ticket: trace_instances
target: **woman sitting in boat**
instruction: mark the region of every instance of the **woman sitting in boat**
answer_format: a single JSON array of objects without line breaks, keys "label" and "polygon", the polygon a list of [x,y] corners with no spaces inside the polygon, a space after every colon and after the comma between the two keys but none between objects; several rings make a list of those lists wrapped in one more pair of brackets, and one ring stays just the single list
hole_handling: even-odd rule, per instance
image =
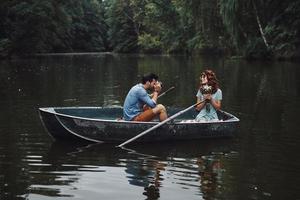
[{"label": "woman sitting in boat", "polygon": [[196,117],[196,121],[214,121],[218,120],[217,110],[221,109],[222,92],[220,88],[219,89],[219,84],[215,74],[212,70],[206,70],[201,73],[200,78],[200,84],[199,89],[196,95],[197,99],[197,102],[203,102],[199,104],[198,104],[196,108],[196,110],[200,112],[199,113]]},{"label": "woman sitting in boat", "polygon": [[[154,119],[157,115],[161,121],[167,119],[167,113],[165,107],[161,104],[157,104],[158,93],[159,94],[161,90],[161,84],[158,80],[158,76],[152,73],[142,77],[141,82],[131,88],[126,97],[123,108],[123,119],[127,121],[150,121]],[[146,90],[154,90],[154,92],[149,96]]]}]

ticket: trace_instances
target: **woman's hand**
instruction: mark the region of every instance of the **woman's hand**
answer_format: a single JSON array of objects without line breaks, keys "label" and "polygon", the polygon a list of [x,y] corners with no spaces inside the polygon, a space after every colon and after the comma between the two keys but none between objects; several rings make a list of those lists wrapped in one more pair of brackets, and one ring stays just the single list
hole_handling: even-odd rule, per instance
[{"label": "woman's hand", "polygon": [[222,109],[221,108],[221,101],[220,100],[216,100],[212,98],[212,95],[209,95],[208,97],[207,95],[206,102],[210,103],[216,110]]},{"label": "woman's hand", "polygon": [[211,102],[212,98],[212,95],[210,94],[204,94],[204,100],[207,102]]}]

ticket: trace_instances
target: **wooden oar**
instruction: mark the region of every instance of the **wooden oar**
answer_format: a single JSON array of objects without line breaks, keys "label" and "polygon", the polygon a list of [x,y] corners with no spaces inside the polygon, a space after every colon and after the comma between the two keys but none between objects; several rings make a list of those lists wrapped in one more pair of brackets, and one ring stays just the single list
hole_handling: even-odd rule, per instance
[{"label": "wooden oar", "polygon": [[192,105],[189,107],[171,116],[165,120],[146,130],[132,138],[128,140],[117,146],[118,147],[122,147],[127,144],[131,142],[148,133],[154,130],[170,121],[186,112],[198,105],[204,102],[205,100]]},{"label": "wooden oar", "polygon": [[[170,87],[168,90],[167,90],[159,95],[158,96],[157,98],[159,98],[163,96],[175,88],[175,86]],[[149,94],[149,97],[152,97],[153,94]]]},{"label": "wooden oar", "polygon": [[124,147],[120,147],[120,148],[129,152],[130,153],[141,156],[148,158],[155,158],[158,157],[153,155],[140,153],[132,149],[131,149]]},{"label": "wooden oar", "polygon": [[159,95],[158,98],[161,97],[167,93],[175,88],[175,86],[170,87],[168,90],[167,90]]}]

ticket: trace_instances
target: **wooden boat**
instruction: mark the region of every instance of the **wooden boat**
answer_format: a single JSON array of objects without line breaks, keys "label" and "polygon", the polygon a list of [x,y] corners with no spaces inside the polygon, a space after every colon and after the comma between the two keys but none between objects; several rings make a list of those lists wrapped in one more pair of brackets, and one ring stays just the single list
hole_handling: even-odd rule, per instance
[{"label": "wooden boat", "polygon": [[[119,118],[122,116],[122,107],[48,107],[46,108],[39,108],[40,117],[49,134],[55,139],[64,140],[78,139],[93,142],[123,142],[156,125],[159,121],[145,122],[141,122],[125,121]],[[147,134],[137,139],[136,142],[149,142],[171,140],[192,140],[206,138],[216,138],[231,137],[235,134],[239,120],[238,118],[233,115],[223,111],[218,111],[219,120],[208,122],[197,122],[193,120],[197,114],[193,108],[182,115]],[[183,109],[169,108],[167,114],[172,115]]]}]

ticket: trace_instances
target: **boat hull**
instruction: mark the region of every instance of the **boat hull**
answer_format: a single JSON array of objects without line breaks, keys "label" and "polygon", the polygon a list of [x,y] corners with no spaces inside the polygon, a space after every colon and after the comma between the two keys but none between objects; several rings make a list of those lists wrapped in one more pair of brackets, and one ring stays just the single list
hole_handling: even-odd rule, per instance
[{"label": "boat hull", "polygon": [[[65,140],[84,140],[94,142],[122,142],[127,140],[152,127],[159,122],[130,122],[118,119],[117,116],[121,116],[122,108],[77,108],[40,108],[39,111],[41,119],[48,132],[54,139]],[[190,113],[183,118],[168,123],[137,139],[136,142],[150,142],[170,140],[191,140],[207,138],[218,138],[231,137],[235,135],[239,121],[237,118],[230,114],[223,112],[222,114],[227,116],[229,118],[223,121],[205,122],[201,123],[187,120],[185,119],[192,119],[196,113]],[[103,119],[105,115],[110,115],[109,119]]]}]

